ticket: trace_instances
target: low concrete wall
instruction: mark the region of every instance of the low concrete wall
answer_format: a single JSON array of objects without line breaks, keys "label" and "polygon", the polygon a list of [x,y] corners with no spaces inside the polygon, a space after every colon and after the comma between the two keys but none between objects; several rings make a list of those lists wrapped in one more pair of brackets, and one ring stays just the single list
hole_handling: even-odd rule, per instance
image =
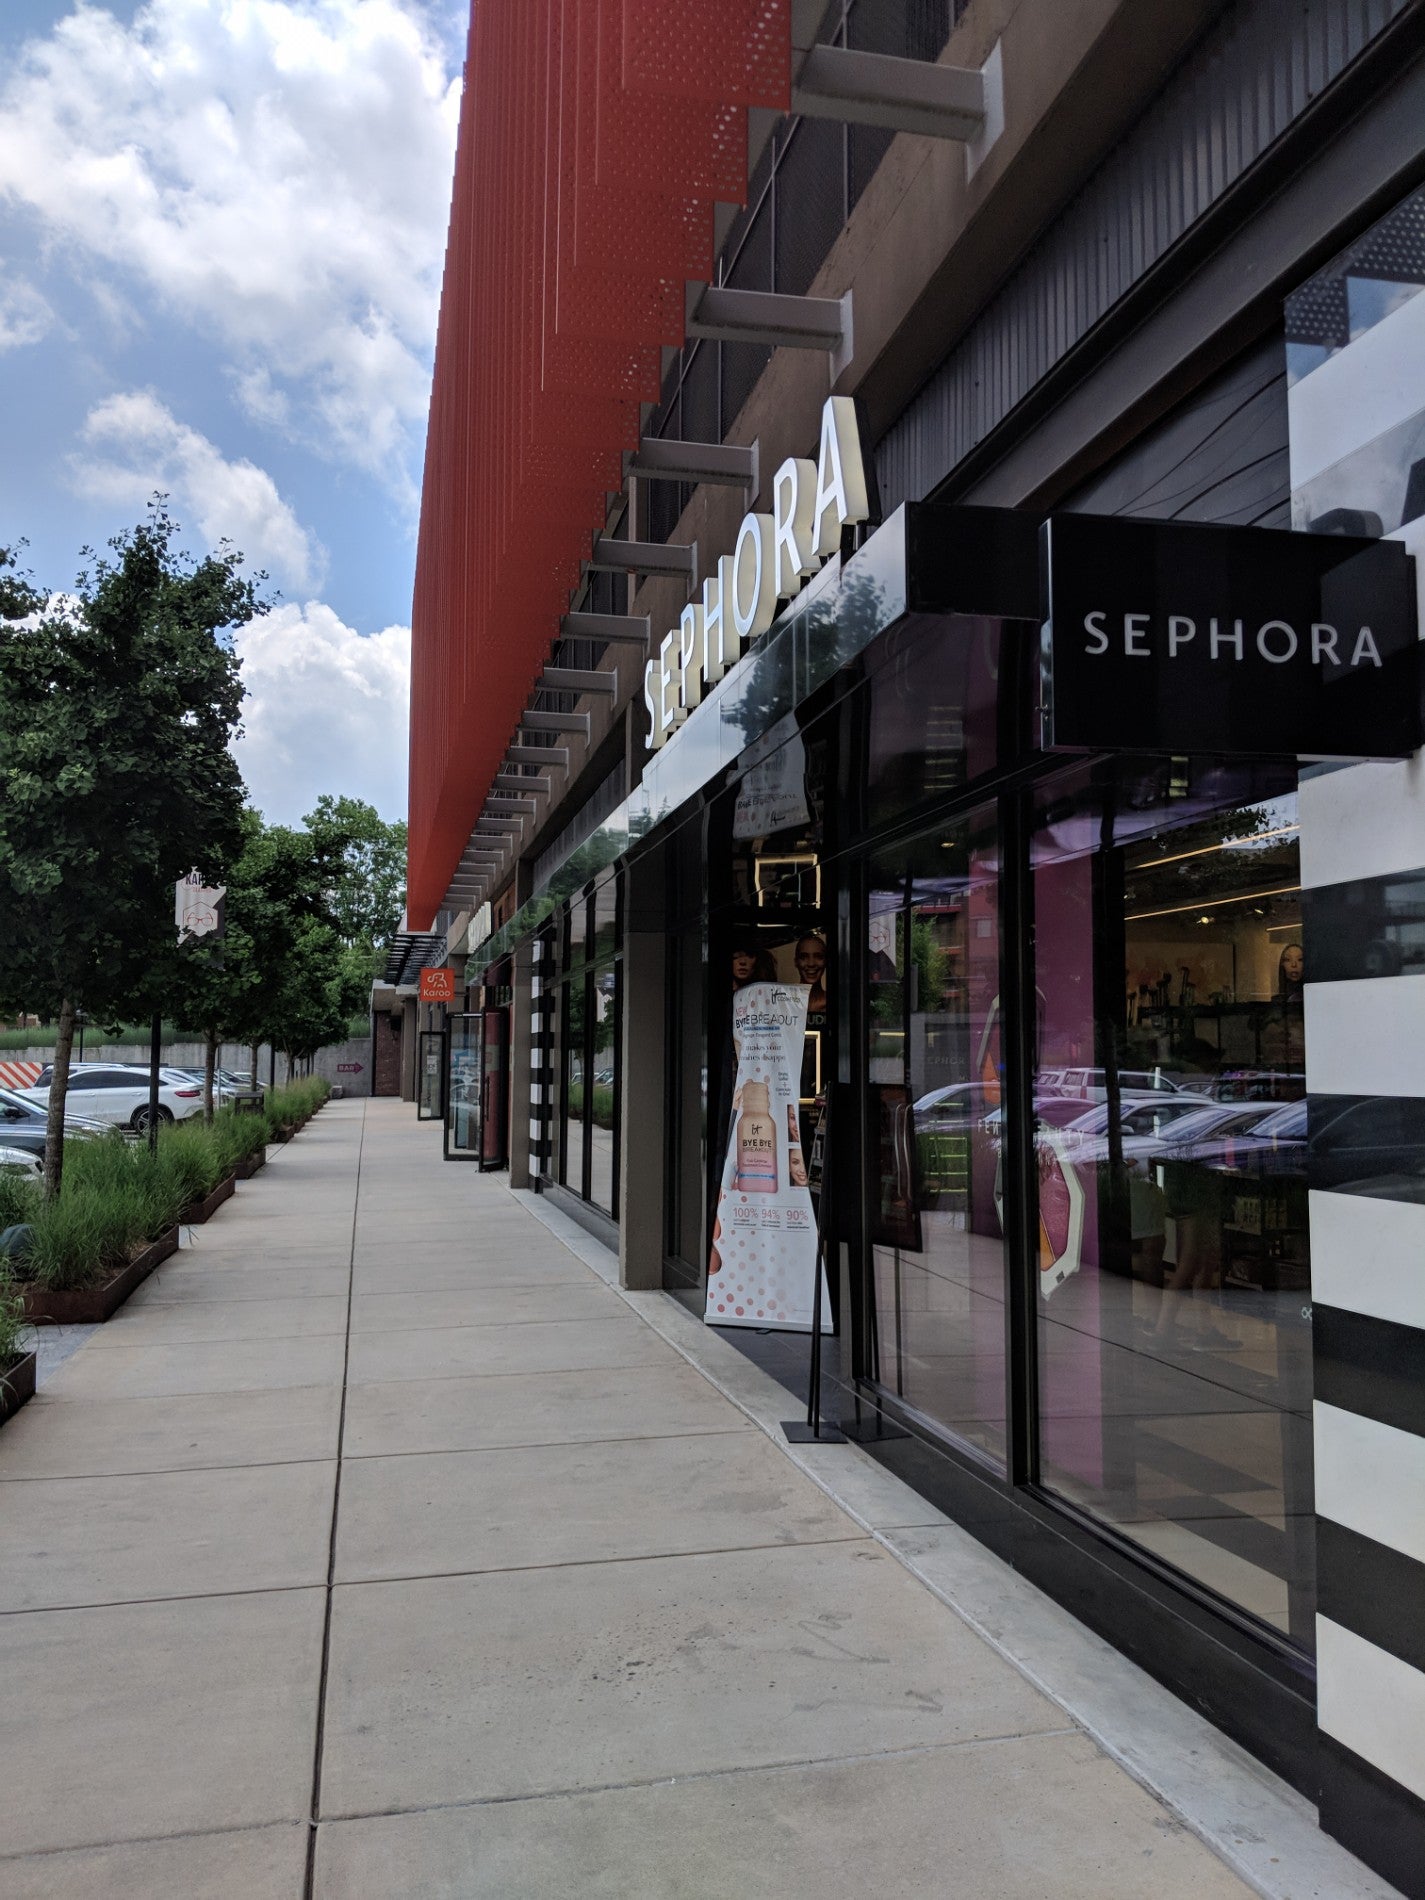
[{"label": "low concrete wall", "polygon": [[[319,1050],[311,1063],[313,1072],[322,1076],[349,1096],[368,1096],[371,1092],[371,1040],[367,1034]],[[136,1044],[108,1044],[86,1036],[83,1058],[86,1062],[147,1065],[147,1048]],[[205,1061],[205,1047],[201,1041],[181,1041],[161,1044],[161,1065],[201,1070]],[[53,1060],[53,1047],[38,1044],[29,1048],[0,1051],[0,1060],[14,1064],[32,1063],[38,1067]],[[251,1047],[225,1043],[219,1051],[218,1066],[246,1072],[252,1063]],[[264,1043],[259,1050],[258,1080],[266,1085],[273,1070],[271,1048]],[[279,1052],[274,1071],[279,1084],[288,1079],[288,1065]],[[78,1060],[78,1041],[73,1054]]]}]

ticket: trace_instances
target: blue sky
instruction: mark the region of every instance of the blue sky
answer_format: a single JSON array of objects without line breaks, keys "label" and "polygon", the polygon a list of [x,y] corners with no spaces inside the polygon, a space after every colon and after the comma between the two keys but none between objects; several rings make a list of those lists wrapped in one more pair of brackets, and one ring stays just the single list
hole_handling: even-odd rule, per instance
[{"label": "blue sky", "polygon": [[279,607],[240,640],[250,694],[239,756],[255,802],[273,818],[298,817],[323,789],[370,797],[388,816],[403,813],[408,628],[422,449],[466,14],[461,0],[6,0],[0,11],[0,546],[25,537],[37,579],[61,588],[74,576],[80,550],[137,521],[152,490],[165,490],[195,552],[226,536],[269,572]]}]

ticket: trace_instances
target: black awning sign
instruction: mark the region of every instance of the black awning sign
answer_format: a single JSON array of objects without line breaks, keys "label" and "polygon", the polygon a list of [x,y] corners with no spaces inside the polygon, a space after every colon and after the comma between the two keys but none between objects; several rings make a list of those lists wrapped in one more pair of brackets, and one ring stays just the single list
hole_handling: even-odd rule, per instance
[{"label": "black awning sign", "polygon": [[1055,516],[1041,529],[1041,581],[1044,610],[1041,657],[1042,742],[1047,749],[1232,753],[1325,758],[1406,757],[1422,744],[1422,691],[1414,564],[1400,543],[1265,530],[1081,516]]}]

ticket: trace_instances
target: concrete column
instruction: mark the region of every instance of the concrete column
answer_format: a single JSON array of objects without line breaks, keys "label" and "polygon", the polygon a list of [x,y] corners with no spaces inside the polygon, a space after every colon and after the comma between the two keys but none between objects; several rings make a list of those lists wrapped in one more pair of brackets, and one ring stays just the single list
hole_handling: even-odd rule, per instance
[{"label": "concrete column", "polygon": [[653,851],[631,864],[626,874],[623,979],[620,1228],[620,1278],[624,1287],[655,1290],[662,1285],[665,1221],[664,1127],[666,1116],[665,985],[666,955],[662,852]]}]

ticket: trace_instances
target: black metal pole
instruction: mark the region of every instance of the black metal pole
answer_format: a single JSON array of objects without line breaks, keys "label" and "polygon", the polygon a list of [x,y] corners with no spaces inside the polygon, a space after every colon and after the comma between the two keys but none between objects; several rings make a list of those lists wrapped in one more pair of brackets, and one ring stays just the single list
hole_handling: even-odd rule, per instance
[{"label": "black metal pole", "polygon": [[159,1111],[159,1093],[162,1022],[161,1013],[155,1012],[151,1027],[148,1144],[151,1153],[156,1152],[158,1133]]}]

